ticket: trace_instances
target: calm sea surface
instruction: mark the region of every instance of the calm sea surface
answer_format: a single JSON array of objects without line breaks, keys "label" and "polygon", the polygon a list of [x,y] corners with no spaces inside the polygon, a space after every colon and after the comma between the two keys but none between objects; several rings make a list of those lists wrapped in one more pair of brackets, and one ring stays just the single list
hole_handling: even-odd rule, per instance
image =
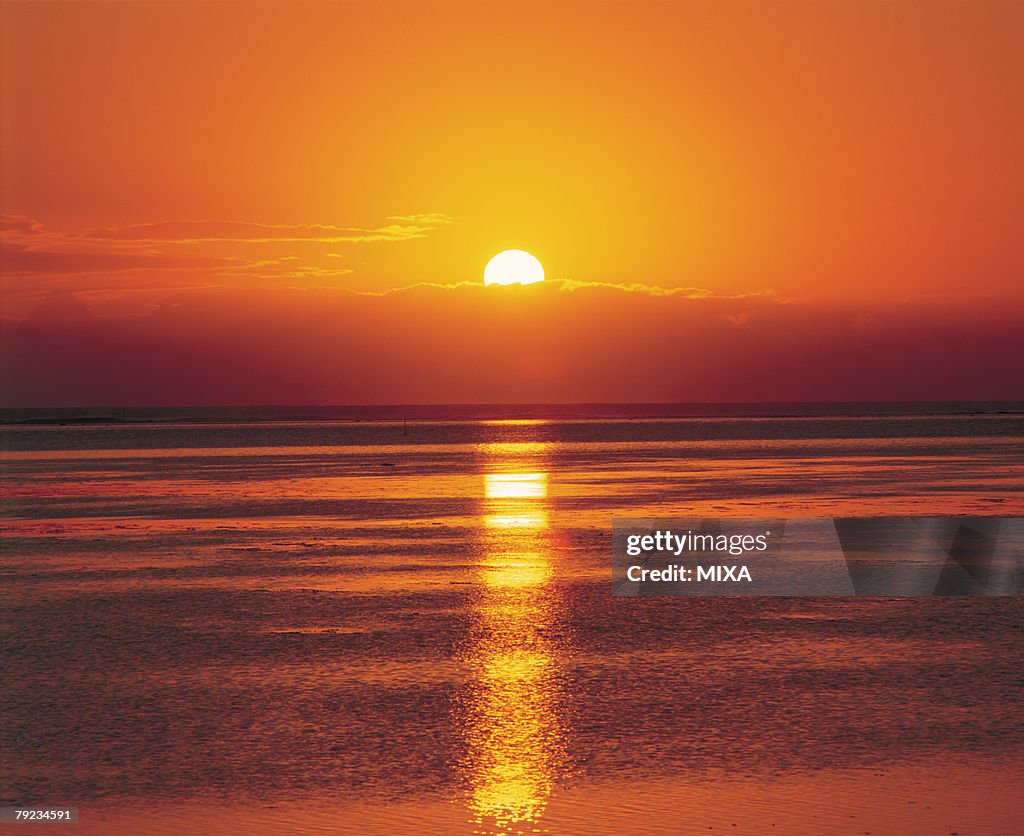
[{"label": "calm sea surface", "polygon": [[731,599],[611,598],[610,525],[614,516],[1021,515],[1024,511],[1024,418],[1014,414],[870,415],[853,416],[409,421],[255,419],[11,425],[0,427],[2,504],[0,751],[2,804],[76,804],[82,833],[449,833],[1015,834],[1024,818],[1024,606],[1021,599]]}]

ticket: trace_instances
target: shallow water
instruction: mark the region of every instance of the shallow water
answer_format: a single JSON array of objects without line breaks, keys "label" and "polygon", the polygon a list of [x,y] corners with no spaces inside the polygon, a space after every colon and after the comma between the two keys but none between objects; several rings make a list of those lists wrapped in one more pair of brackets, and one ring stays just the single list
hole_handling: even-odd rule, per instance
[{"label": "shallow water", "polygon": [[1024,795],[1024,608],[1018,599],[619,599],[610,596],[610,523],[614,516],[826,516],[876,514],[1022,514],[1024,423],[1019,416],[965,415],[922,416],[463,421],[275,421],[3,427],[3,752],[6,803],[78,804],[84,832],[238,832],[679,832],[888,833],[1010,833]]}]

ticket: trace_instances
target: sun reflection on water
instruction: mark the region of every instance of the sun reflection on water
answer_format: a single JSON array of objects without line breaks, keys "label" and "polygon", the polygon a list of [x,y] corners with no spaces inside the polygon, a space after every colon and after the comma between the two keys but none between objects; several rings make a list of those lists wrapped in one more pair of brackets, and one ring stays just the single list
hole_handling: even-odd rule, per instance
[{"label": "sun reflection on water", "polygon": [[474,610],[475,624],[466,656],[472,675],[465,733],[467,748],[464,768],[470,792],[469,805],[481,832],[499,834],[533,832],[544,811],[564,758],[564,736],[559,716],[559,604],[551,586],[553,570],[547,521],[548,473],[536,469],[544,445],[486,444],[483,451],[491,470],[485,474],[483,490],[483,554],[479,569],[480,592]]}]

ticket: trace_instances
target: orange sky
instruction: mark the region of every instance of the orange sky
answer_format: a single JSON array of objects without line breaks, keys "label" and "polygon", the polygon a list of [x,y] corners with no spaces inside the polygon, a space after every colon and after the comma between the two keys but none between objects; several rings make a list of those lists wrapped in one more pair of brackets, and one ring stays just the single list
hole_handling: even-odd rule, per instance
[{"label": "orange sky", "polygon": [[[53,291],[67,291],[101,318],[151,316],[162,307],[234,294],[253,312],[280,307],[282,293],[382,292],[425,282],[447,285],[479,281],[487,258],[504,248],[526,248],[585,306],[590,283],[677,289],[680,297],[881,302],[922,298],[1002,298],[1019,311],[1024,248],[1024,107],[1024,4],[1017,2],[675,2],[671,3],[31,3],[2,3],[2,314],[22,321]],[[452,304],[440,291],[424,302],[427,320]]]}]

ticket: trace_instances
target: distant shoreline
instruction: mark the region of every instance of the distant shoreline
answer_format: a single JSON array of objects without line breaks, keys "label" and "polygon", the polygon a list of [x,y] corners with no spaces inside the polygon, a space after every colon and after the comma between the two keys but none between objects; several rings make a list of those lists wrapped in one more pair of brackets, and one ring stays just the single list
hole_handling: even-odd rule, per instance
[{"label": "distant shoreline", "polygon": [[928,401],[917,402],[636,403],[538,404],[483,404],[211,407],[166,407],[14,408],[0,409],[0,426],[75,426],[177,423],[400,422],[404,420],[424,422],[507,420],[659,420],[718,418],[774,418],[779,419],[956,416],[999,416],[1024,414],[1024,401]]}]

